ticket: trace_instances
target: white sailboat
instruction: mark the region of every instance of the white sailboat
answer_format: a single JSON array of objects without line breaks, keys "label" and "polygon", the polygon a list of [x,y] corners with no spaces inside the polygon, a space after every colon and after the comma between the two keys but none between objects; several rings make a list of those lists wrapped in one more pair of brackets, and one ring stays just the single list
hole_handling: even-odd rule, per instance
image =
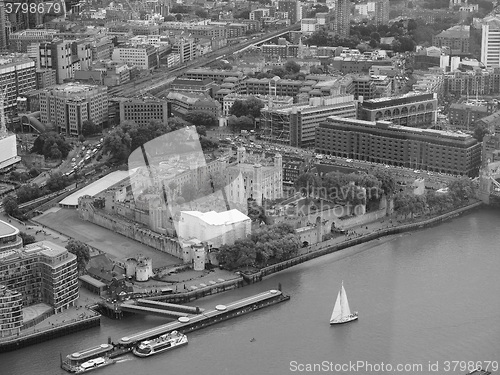
[{"label": "white sailboat", "polygon": [[343,284],[342,280],[342,285],[337,297],[337,298],[330,320],[330,324],[337,324],[346,323],[358,319],[358,312],[353,312],[351,313],[346,293]]}]

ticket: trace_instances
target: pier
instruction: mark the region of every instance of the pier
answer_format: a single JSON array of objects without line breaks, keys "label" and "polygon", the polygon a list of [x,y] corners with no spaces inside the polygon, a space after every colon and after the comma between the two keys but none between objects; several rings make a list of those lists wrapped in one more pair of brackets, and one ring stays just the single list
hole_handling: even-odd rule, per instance
[{"label": "pier", "polygon": [[190,332],[249,312],[277,303],[287,300],[291,297],[283,295],[281,291],[275,290],[271,290],[225,305],[218,305],[215,309],[190,317],[181,318],[177,321],[162,325],[154,328],[121,338],[117,345],[122,348],[131,348],[141,341],[157,337],[175,330],[184,333]]},{"label": "pier", "polygon": [[[103,344],[89,349],[82,350],[67,356],[65,361],[60,366],[68,371],[78,365],[84,360],[88,360],[89,356],[102,355],[111,358],[115,358],[131,351],[135,345],[142,341],[155,338],[173,331],[178,331],[185,334],[208,326],[270,306],[290,299],[290,297],[285,295],[279,290],[271,290],[236,301],[226,305],[217,305],[214,309],[200,313],[196,315],[179,317],[176,321],[123,337],[116,343],[112,343],[112,345]],[[179,314],[188,315],[188,313],[176,312]],[[157,309],[157,310],[166,312],[166,310]],[[170,309],[167,313],[173,313]],[[142,306],[133,305],[137,308]]]}]

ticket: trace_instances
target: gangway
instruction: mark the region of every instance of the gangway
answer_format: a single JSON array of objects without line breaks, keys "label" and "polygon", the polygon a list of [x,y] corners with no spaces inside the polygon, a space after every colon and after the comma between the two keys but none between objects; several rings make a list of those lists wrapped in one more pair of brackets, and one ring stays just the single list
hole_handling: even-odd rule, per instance
[{"label": "gangway", "polygon": [[195,307],[183,305],[168,303],[154,300],[146,299],[139,299],[136,301],[136,305],[158,309],[184,313],[191,314],[199,314],[205,310],[198,307]]}]

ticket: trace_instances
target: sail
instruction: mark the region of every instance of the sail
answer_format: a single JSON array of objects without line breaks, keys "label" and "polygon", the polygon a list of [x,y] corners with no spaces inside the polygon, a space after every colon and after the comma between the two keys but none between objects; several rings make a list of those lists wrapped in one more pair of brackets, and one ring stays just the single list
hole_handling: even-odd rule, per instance
[{"label": "sail", "polygon": [[339,291],[336,301],[331,317],[330,321],[333,321],[341,318],[342,314],[341,301],[341,292]]},{"label": "sail", "polygon": [[346,293],[343,284],[341,290],[340,296],[341,294],[341,303],[342,317],[345,317],[351,314]]}]

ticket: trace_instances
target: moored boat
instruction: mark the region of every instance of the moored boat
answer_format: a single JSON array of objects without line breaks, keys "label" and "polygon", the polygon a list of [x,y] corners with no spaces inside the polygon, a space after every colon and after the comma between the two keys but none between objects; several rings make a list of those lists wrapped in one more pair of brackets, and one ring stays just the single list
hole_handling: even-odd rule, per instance
[{"label": "moored boat", "polygon": [[147,357],[155,354],[173,349],[180,346],[186,345],[188,342],[187,336],[177,331],[173,331],[163,335],[155,339],[149,340],[144,341],[138,344],[132,351],[134,355],[141,357]]},{"label": "moored boat", "polygon": [[79,374],[94,370],[103,367],[116,363],[117,362],[113,359],[106,357],[98,357],[85,362],[84,362],[77,367],[75,373]]}]

